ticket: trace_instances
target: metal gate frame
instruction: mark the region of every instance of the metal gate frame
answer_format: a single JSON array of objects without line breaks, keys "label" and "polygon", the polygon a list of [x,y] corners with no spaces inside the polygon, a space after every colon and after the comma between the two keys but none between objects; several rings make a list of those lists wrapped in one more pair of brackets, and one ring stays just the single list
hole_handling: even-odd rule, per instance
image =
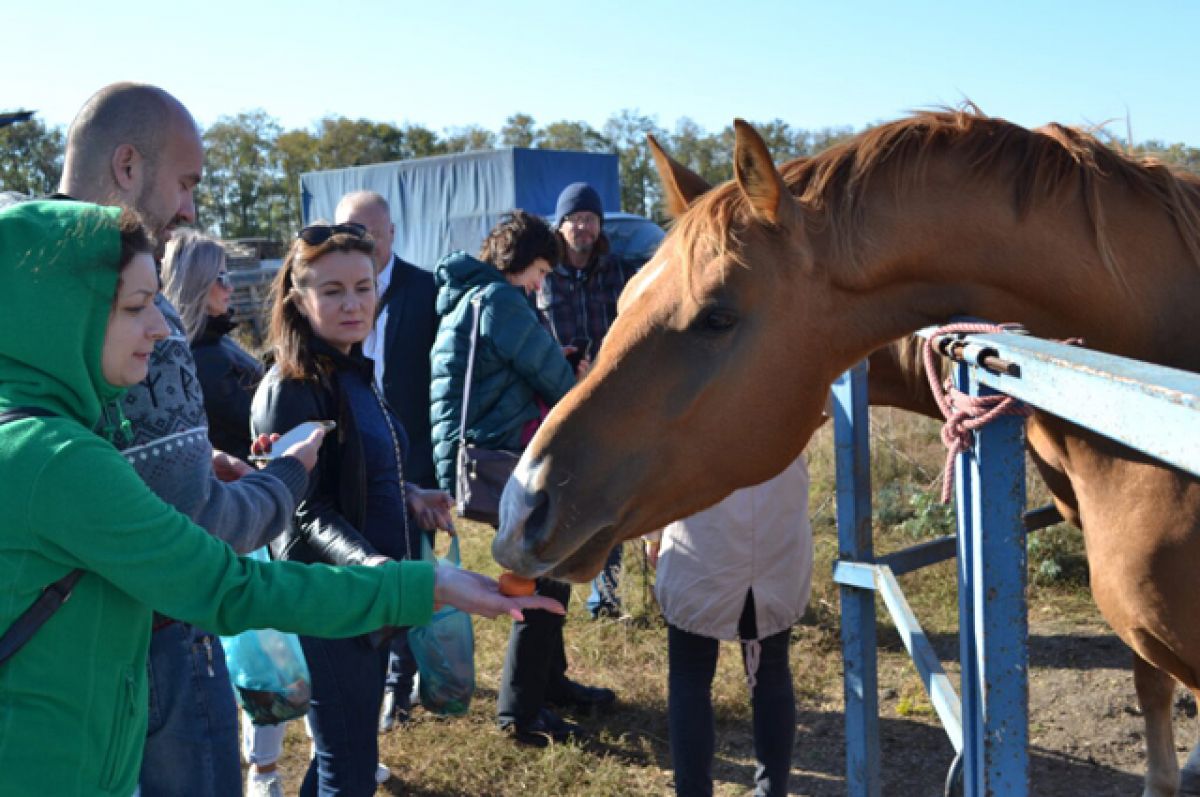
[{"label": "metal gate frame", "polygon": [[[875,558],[872,543],[867,367],[864,361],[847,372],[833,385],[839,550],[833,576],[841,591],[848,794],[852,797],[881,797],[875,595],[882,597],[957,755],[947,782],[960,777],[965,796],[1026,797],[1029,789],[1028,738],[1028,689],[1024,453],[1024,420],[1007,415],[976,431],[974,449],[959,455],[956,467],[957,534]],[[960,390],[976,396],[1001,391],[1200,477],[1200,434],[1180,434],[1180,428],[1200,429],[1200,375],[1085,350],[1012,332],[944,336],[935,342],[956,360],[954,379]],[[961,699],[901,591],[896,576],[953,557],[958,561]],[[933,327],[918,333],[929,338]]]}]

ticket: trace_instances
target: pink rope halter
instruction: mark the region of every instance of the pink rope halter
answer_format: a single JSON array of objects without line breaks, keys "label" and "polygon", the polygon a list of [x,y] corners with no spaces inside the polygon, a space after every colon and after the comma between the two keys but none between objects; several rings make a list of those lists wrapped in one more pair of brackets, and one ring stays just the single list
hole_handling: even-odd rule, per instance
[{"label": "pink rope halter", "polygon": [[948,450],[944,473],[941,498],[943,505],[950,502],[957,454],[973,449],[973,432],[1001,415],[1030,416],[1033,410],[1014,398],[1000,394],[979,397],[966,394],[954,387],[952,380],[947,379],[944,385],[940,384],[936,375],[935,354],[932,341],[936,337],[952,334],[983,334],[1001,332],[1020,327],[1016,324],[955,323],[937,328],[924,342],[922,353],[927,377],[934,397],[946,421],[941,432],[941,437]]}]

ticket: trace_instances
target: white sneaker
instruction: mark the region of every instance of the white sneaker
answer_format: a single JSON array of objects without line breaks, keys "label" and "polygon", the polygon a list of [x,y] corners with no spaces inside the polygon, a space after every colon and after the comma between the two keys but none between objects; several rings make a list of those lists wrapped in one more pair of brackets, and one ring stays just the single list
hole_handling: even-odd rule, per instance
[{"label": "white sneaker", "polygon": [[282,783],[277,772],[272,772],[263,778],[252,771],[248,774],[246,788],[246,797],[284,797]]},{"label": "white sneaker", "polygon": [[391,772],[389,768],[381,762],[377,762],[377,766],[375,774],[376,783],[381,785],[387,782],[391,777]]}]

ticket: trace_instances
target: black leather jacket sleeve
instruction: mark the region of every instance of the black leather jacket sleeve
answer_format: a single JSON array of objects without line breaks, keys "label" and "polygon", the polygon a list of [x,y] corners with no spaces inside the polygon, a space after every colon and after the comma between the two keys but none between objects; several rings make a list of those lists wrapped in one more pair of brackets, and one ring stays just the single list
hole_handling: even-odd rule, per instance
[{"label": "black leather jacket sleeve", "polygon": [[313,563],[320,562],[338,565],[362,564],[368,557],[379,554],[354,525],[363,518],[363,469],[356,427],[348,412],[339,412],[336,385],[297,379],[281,379],[273,368],[263,380],[255,394],[251,414],[251,425],[254,436],[263,433],[284,433],[303,421],[332,419],[337,421],[338,427],[326,436],[310,479],[307,493],[298,506],[290,530],[271,544],[275,558]]}]

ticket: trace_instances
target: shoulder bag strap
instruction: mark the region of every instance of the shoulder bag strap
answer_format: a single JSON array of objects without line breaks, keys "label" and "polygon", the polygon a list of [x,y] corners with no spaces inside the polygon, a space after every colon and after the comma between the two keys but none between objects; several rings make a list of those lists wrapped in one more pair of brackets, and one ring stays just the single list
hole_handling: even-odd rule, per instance
[{"label": "shoulder bag strap", "polygon": [[[46,587],[41,594],[12,624],[0,637],[0,665],[2,665],[24,645],[36,632],[69,598],[76,583],[85,572],[81,569],[75,569],[59,580]],[[41,408],[32,407],[16,407],[0,413],[0,424],[32,417],[49,417],[55,414]]]},{"label": "shoulder bag strap", "polygon": [[473,316],[470,340],[469,355],[464,384],[459,433],[459,442],[462,446],[466,443],[465,434],[466,429],[470,394],[479,328],[481,309],[481,296],[478,292],[471,300]]},{"label": "shoulder bag strap", "polygon": [[40,407],[26,406],[20,406],[11,408],[0,413],[0,424],[3,424],[22,419],[34,417],[51,417],[55,414]]}]

